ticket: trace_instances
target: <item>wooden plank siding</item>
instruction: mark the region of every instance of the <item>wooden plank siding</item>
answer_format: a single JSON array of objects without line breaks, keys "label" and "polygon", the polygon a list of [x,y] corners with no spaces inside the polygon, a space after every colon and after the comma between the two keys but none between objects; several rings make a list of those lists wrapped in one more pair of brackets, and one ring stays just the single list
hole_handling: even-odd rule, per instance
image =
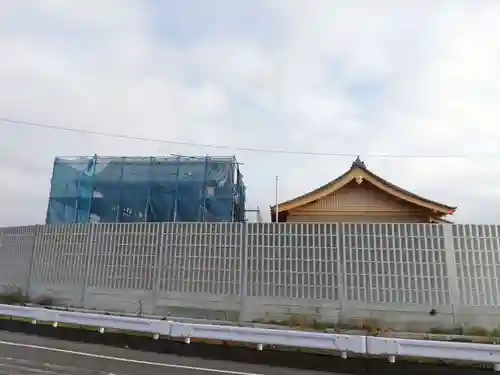
[{"label": "wooden plank siding", "polygon": [[294,222],[403,222],[429,222],[429,212],[378,189],[371,184],[366,182],[359,184],[355,181],[351,181],[346,185],[338,190],[318,200],[291,210],[288,213],[287,222]]}]

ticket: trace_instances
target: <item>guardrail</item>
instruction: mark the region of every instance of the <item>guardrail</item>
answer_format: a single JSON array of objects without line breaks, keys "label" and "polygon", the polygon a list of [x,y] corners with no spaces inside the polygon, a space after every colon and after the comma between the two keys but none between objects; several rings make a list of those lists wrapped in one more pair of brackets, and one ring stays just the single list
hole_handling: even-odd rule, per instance
[{"label": "guardrail", "polygon": [[[119,312],[103,310],[81,308],[61,306],[45,306],[46,309],[83,313],[100,314],[118,316],[138,318],[143,318],[155,320],[161,320],[166,318],[170,320],[190,323],[209,324],[239,326],[248,326],[252,327],[256,325],[255,323],[242,323],[231,321],[210,319],[194,318],[179,317],[167,315],[166,317],[164,316],[148,314],[136,313]],[[40,305],[30,304],[24,305],[24,306],[40,308]],[[263,326],[266,324],[258,324]]]},{"label": "guardrail", "polygon": [[322,349],[330,350],[339,352],[343,358],[347,358],[349,353],[388,357],[389,362],[395,363],[397,356],[404,357],[417,357],[492,363],[495,371],[500,371],[500,345],[420,340],[312,332],[263,328],[258,328],[191,323],[174,321],[123,316],[76,312],[9,305],[0,305],[0,316],[27,319],[33,324],[40,322],[50,322],[56,329],[60,323],[95,328],[102,333],[109,329],[133,332],[150,333],[155,340],[161,337],[183,339],[188,345],[192,339],[208,339],[256,344],[257,350],[263,350],[265,345]]},{"label": "guardrail", "polygon": [[[54,310],[76,312],[108,315],[150,319],[155,320],[167,319],[172,321],[197,324],[206,324],[228,326],[235,326],[257,328],[288,329],[291,327],[276,324],[249,322],[239,322],[224,320],[182,317],[169,315],[165,316],[146,314],[118,312],[103,310],[89,309],[61,306],[46,306],[46,308]],[[39,305],[32,305],[28,304],[24,306],[39,308]]]}]

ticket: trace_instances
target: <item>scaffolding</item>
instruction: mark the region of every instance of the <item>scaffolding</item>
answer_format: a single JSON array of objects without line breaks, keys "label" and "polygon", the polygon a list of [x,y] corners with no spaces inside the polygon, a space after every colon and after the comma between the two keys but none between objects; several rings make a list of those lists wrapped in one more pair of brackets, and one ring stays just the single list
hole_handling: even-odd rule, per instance
[{"label": "scaffolding", "polygon": [[92,157],[55,157],[46,220],[47,224],[87,223],[98,222],[111,223],[132,222],[240,222],[245,220],[245,188],[236,157],[101,157],[96,155]]}]

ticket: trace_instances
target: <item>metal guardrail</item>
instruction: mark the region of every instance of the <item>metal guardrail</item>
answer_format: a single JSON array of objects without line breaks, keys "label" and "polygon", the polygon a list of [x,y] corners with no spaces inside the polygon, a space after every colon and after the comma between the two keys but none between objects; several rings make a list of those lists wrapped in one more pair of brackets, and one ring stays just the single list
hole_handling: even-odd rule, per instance
[{"label": "metal guardrail", "polygon": [[448,359],[492,363],[496,364],[495,371],[500,371],[500,345],[438,341],[391,338],[367,337],[367,353],[374,355],[389,355],[389,360],[394,361],[396,356],[417,357],[441,359]]},{"label": "metal guardrail", "polygon": [[[192,318],[173,316],[169,315],[165,316],[149,314],[130,313],[105,310],[88,309],[62,306],[46,306],[45,308],[54,310],[76,312],[108,315],[150,319],[155,320],[167,319],[172,321],[199,324],[209,324],[227,326],[233,326],[257,328],[287,329],[291,328],[288,326],[275,324],[240,322],[223,320],[196,318]],[[24,306],[40,308],[40,305],[28,304]]]},{"label": "metal guardrail", "polygon": [[50,322],[55,328],[60,323],[97,328],[103,334],[107,328],[134,332],[151,333],[153,338],[157,339],[161,336],[172,338],[182,339],[188,344],[194,339],[207,339],[255,344],[258,350],[263,350],[265,345],[270,345],[333,350],[339,352],[343,358],[347,358],[349,352],[364,355],[386,356],[390,362],[395,362],[397,356],[404,357],[417,357],[492,363],[496,372],[500,370],[500,345],[435,341],[340,334],[274,329],[190,323],[177,321],[91,313],[8,305],[0,305],[0,316],[14,317],[28,319],[34,324],[41,322]]}]

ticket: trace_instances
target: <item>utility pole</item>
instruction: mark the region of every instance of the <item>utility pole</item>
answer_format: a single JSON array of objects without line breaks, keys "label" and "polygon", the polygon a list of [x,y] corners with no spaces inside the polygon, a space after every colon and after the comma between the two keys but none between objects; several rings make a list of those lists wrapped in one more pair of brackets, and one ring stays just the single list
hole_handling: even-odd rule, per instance
[{"label": "utility pole", "polygon": [[279,178],[280,177],[276,176],[275,187],[275,220],[277,224],[279,220],[279,201],[278,203],[279,195],[279,184],[278,182]]}]

